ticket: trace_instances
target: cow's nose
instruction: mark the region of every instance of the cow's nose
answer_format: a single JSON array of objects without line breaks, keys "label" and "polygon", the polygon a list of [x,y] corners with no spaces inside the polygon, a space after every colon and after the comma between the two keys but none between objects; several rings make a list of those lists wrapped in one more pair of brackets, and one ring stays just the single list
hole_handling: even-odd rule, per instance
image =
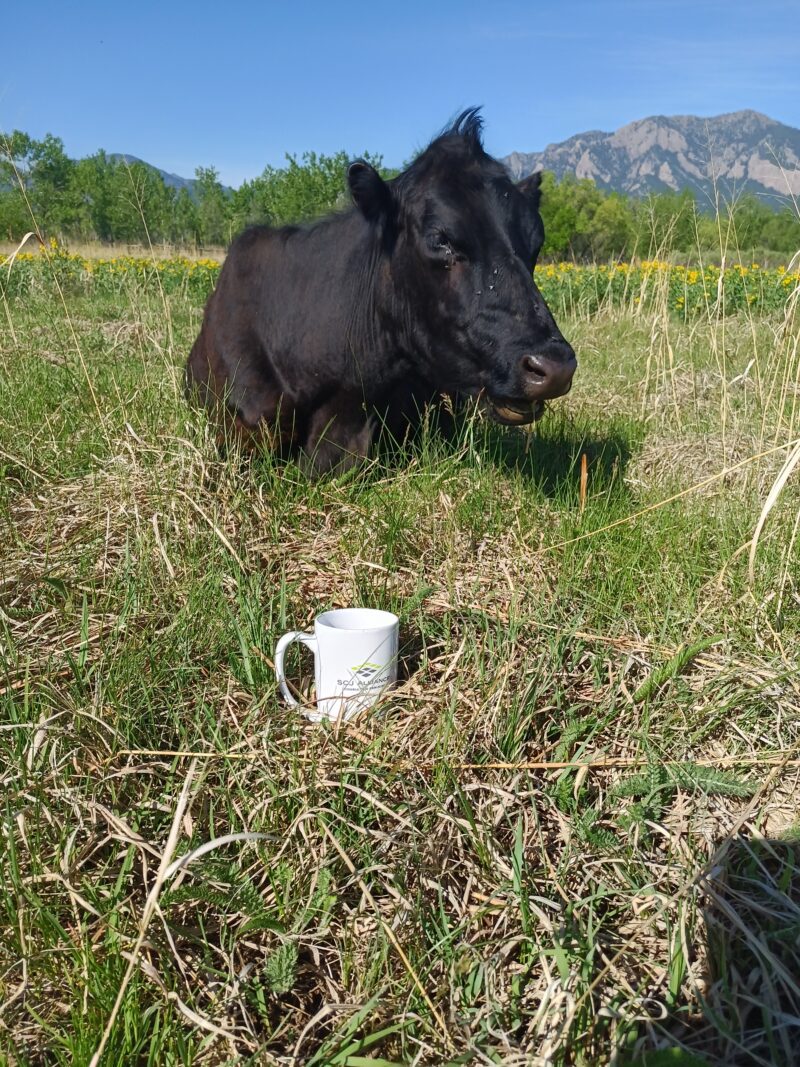
[{"label": "cow's nose", "polygon": [[555,342],[546,348],[531,354],[527,354],[522,357],[521,364],[525,393],[530,399],[552,399],[566,394],[571,387],[572,379],[577,366],[577,360],[571,347],[565,342]]}]

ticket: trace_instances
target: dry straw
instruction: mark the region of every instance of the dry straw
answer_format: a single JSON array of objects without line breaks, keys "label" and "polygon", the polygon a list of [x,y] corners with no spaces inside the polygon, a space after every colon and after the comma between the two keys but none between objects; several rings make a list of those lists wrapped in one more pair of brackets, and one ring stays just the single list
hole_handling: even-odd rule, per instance
[{"label": "dry straw", "polygon": [[194,779],[197,763],[194,759],[189,765],[175,809],[171,827],[154,882],[147,897],[139,923],[138,936],[128,958],[128,964],[112,1009],[110,1013],[99,1044],[90,1061],[89,1067],[97,1067],[110,1037],[129,984],[137,967],[139,954],[143,945],[148,927],[156,909],[158,899],[170,869],[172,857],[180,836],[183,819],[190,801],[190,790]]}]

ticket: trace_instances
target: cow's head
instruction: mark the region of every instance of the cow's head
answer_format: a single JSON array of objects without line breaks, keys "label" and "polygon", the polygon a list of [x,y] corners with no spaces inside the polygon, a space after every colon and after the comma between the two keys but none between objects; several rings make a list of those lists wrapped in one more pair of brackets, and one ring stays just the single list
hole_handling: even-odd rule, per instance
[{"label": "cow's head", "polygon": [[475,108],[465,112],[397,178],[385,183],[373,168],[360,161],[350,165],[348,180],[355,203],[380,234],[389,259],[390,289],[396,321],[403,322],[407,348],[423,356],[427,376],[442,391],[483,396],[497,421],[510,424],[528,423],[541,416],[545,401],[567,394],[577,365],[573,350],[562,335],[531,276],[545,236],[539,209],[540,175],[535,174],[515,185],[504,167],[484,151],[480,138],[481,122]]}]

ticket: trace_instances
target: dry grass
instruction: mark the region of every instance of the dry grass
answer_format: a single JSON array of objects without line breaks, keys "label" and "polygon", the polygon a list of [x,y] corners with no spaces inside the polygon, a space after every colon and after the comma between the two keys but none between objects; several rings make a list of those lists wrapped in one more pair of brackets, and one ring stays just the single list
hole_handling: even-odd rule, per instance
[{"label": "dry grass", "polygon": [[[787,480],[764,529],[751,584],[745,549],[786,448],[661,508],[663,499],[792,437],[795,335],[783,328],[778,369],[768,323],[728,324],[723,377],[718,322],[694,330],[669,323],[672,364],[656,344],[659,323],[619,315],[562,324],[584,358],[574,394],[529,437],[469,420],[452,446],[429,436],[407,454],[385,455],[351,479],[310,485],[294,467],[217,455],[202,416],[184,409],[178,374],[199,310],[174,297],[165,322],[161,301],[67,297],[67,312],[45,299],[10,304],[15,341],[5,340],[0,439],[4,536],[0,564],[3,831],[1,839],[0,1042],[9,1063],[89,1063],[108,1033],[102,1062],[321,1064],[451,1063],[624,1064],[664,1047],[691,1050],[711,1064],[790,1063],[800,1016],[796,811],[800,729],[795,523],[797,483]],[[334,731],[309,724],[278,701],[270,664],[276,636],[328,608],[357,602],[396,610],[402,619],[401,683],[375,714]],[[731,385],[757,351],[759,386]],[[207,843],[214,846],[173,871],[168,864]],[[77,359],[66,314],[82,347]]]}]

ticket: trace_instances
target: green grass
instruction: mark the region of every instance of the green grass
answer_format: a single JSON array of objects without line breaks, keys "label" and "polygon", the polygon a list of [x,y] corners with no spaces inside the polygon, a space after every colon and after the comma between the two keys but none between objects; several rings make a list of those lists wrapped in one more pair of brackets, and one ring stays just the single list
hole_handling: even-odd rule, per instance
[{"label": "green grass", "polygon": [[[58,293],[44,282],[3,302],[0,378],[0,588],[2,833],[0,843],[0,1048],[9,1064],[88,1064],[114,1018],[102,1063],[443,1064],[790,1063],[799,1011],[796,766],[800,733],[797,477],[790,478],[764,526],[749,584],[746,549],[767,494],[800,431],[797,312],[678,320],[664,303],[645,313],[628,306],[560,321],[581,361],[574,388],[530,434],[497,428],[469,414],[451,444],[429,434],[407,452],[381,455],[353,476],[314,483],[268,456],[220,458],[203,415],[185,407],[180,372],[202,314],[199,295],[179,290],[165,297],[125,277],[114,291]],[[381,709],[340,732],[309,724],[278,700],[269,658],[282,631],[307,626],[320,610],[355,603],[392,609],[401,616],[401,685]],[[266,835],[218,845],[160,884],[159,865],[227,834]],[[588,494],[580,508],[580,456],[588,457]],[[129,966],[133,973],[116,1016],[114,1002]],[[293,659],[296,680],[310,666]]]}]

